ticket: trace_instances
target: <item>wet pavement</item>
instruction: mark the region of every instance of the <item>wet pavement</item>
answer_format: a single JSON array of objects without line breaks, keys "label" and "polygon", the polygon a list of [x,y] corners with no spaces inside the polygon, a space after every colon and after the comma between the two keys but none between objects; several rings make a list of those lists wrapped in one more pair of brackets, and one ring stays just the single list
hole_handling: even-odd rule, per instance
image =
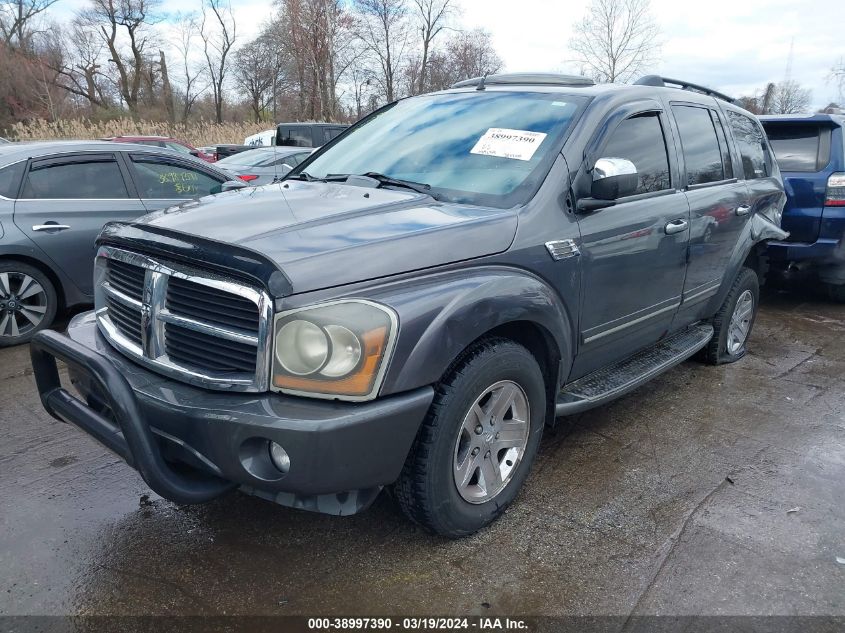
[{"label": "wet pavement", "polygon": [[363,515],[338,518],[287,509],[236,493],[204,506],[178,507],[151,494],[136,473],[85,435],[48,417],[38,403],[26,347],[0,351],[0,614],[363,614],[518,615],[597,614],[845,614],[845,537],[845,307],[811,297],[783,294],[767,297],[754,330],[750,355],[737,364],[713,368],[689,361],[615,403],[561,422],[545,437],[529,482],[512,508],[492,527],[464,541],[445,541],[410,526],[385,494]]}]

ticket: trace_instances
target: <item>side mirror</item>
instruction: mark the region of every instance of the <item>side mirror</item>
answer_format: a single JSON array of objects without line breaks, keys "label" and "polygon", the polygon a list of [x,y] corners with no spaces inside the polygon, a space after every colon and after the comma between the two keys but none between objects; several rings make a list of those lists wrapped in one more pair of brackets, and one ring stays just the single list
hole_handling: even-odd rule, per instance
[{"label": "side mirror", "polygon": [[621,158],[601,158],[596,163],[593,170],[593,179],[591,191],[592,197],[602,200],[615,200],[619,198],[634,194],[637,190],[639,177],[635,166],[631,161]]},{"label": "side mirror", "polygon": [[616,157],[606,157],[597,160],[592,171],[591,197],[578,200],[577,207],[578,212],[588,212],[614,205],[617,199],[634,194],[637,190],[639,178],[635,165],[629,160]]},{"label": "side mirror", "polygon": [[225,182],[221,184],[221,192],[225,192],[230,191],[246,188],[249,186],[246,182],[235,180],[231,180]]}]

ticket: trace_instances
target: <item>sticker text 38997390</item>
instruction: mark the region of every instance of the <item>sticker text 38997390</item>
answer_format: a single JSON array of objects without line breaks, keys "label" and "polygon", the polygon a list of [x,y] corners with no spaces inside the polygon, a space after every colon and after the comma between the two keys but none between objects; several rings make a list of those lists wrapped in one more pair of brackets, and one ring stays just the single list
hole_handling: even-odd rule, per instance
[{"label": "sticker text 38997390", "polygon": [[529,161],[547,135],[543,133],[502,128],[489,128],[470,151],[470,153],[525,161]]}]

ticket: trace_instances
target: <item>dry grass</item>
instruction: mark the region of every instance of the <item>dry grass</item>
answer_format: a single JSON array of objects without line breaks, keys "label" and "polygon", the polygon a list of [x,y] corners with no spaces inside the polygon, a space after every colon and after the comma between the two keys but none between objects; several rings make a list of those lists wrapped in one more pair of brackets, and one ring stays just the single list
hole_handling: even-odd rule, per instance
[{"label": "dry grass", "polygon": [[174,137],[188,142],[195,146],[203,146],[232,143],[240,144],[248,136],[273,127],[270,123],[255,123],[249,122],[217,124],[205,121],[190,122],[186,124],[172,124],[164,122],[136,121],[127,118],[107,121],[71,120],[46,121],[41,119],[30,122],[14,124],[8,132],[11,139],[25,141],[65,139],[93,139],[125,135],[158,135]]}]

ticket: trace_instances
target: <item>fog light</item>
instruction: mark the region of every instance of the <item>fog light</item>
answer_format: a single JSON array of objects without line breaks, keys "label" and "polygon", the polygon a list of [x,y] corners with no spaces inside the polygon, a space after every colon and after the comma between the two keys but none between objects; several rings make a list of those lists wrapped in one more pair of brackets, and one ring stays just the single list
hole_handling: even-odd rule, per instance
[{"label": "fog light", "polygon": [[280,472],[287,473],[290,468],[290,458],[282,446],[275,442],[270,441],[269,448],[270,457],[273,464]]}]

